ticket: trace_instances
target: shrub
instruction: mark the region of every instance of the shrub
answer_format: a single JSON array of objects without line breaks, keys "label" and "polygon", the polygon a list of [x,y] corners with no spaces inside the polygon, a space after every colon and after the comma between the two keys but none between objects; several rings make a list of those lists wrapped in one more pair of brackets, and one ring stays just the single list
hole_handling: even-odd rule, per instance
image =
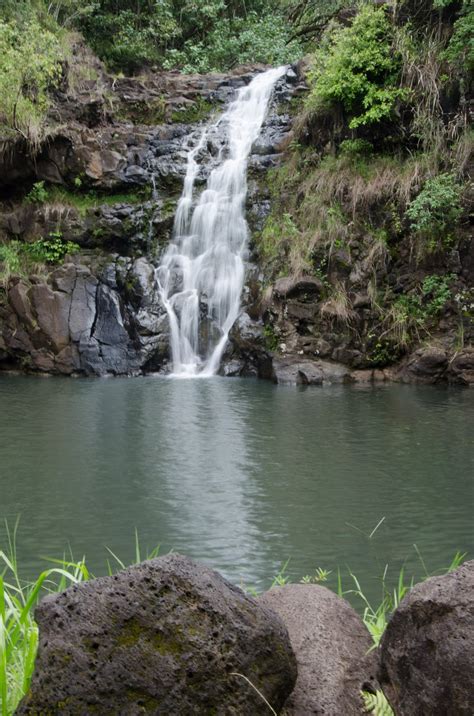
[{"label": "shrub", "polygon": [[50,234],[48,238],[41,238],[30,244],[26,244],[16,240],[0,246],[0,283],[7,285],[11,275],[25,273],[34,268],[34,264],[56,264],[62,261],[67,254],[78,252],[79,246],[73,242],[64,241],[60,232]]},{"label": "shrub", "polygon": [[345,156],[352,157],[366,156],[371,154],[373,151],[373,145],[367,140],[360,138],[348,139],[342,141],[339,148],[341,154]]},{"label": "shrub", "polygon": [[262,17],[252,11],[246,17],[231,21],[223,19],[218,22],[213,30],[202,41],[196,42],[191,40],[185,43],[181,50],[174,49],[167,53],[162,65],[168,69],[178,66],[186,73],[198,72],[203,73],[230,68],[234,65],[258,62],[275,65],[296,60],[300,53],[300,46],[295,42],[287,42],[288,28],[283,17],[277,13]]},{"label": "shrub", "polygon": [[409,347],[414,339],[419,339],[421,334],[429,335],[431,326],[452,296],[451,284],[455,278],[455,274],[448,274],[444,276],[434,274],[426,277],[418,288],[408,294],[399,296],[393,300],[387,309],[383,323],[387,328],[378,338],[378,342],[375,348],[375,352],[372,356],[376,362],[384,357],[385,350],[388,346],[387,339],[393,344],[394,351],[402,351]]},{"label": "shrub", "polygon": [[164,0],[152,3],[147,0],[97,0],[94,11],[81,19],[80,25],[92,47],[111,68],[117,70],[136,71],[144,65],[156,64],[168,69],[177,67],[186,72],[205,72],[228,69],[238,63],[253,62],[283,63],[300,55],[298,43],[289,41],[290,28],[276,0],[248,0],[244,3],[236,1],[208,0],[201,2],[194,0]]},{"label": "shrub", "polygon": [[392,26],[383,8],[375,8],[370,5],[363,5],[350,27],[333,26],[329,28],[322,46],[314,55],[312,69],[309,76],[311,88],[306,107],[313,112],[339,104],[350,117],[349,127],[354,129],[365,125],[369,125],[391,118],[397,103],[408,96],[406,90],[399,86],[399,78],[401,63],[400,54],[394,50]]},{"label": "shrub", "polygon": [[460,15],[454,24],[453,33],[448,46],[445,52],[445,57],[463,73],[468,75],[474,71],[474,0],[464,0]]},{"label": "shrub", "polygon": [[49,105],[48,90],[57,85],[61,75],[61,48],[58,38],[50,31],[41,26],[35,17],[31,16],[28,20],[22,23],[0,21],[0,130],[17,132],[34,145],[38,145]]},{"label": "shrub", "polygon": [[21,248],[23,245],[18,241],[13,241],[4,245],[0,245],[0,284],[6,285],[8,282],[11,275],[21,272]]},{"label": "shrub", "polygon": [[34,146],[40,141],[49,104],[48,91],[58,84],[61,74],[61,46],[56,35],[41,25],[32,13],[24,22],[6,22],[0,19],[0,130],[18,132]]},{"label": "shrub", "polygon": [[289,213],[284,213],[282,216],[271,214],[267,219],[261,235],[260,247],[262,253],[266,259],[276,258],[279,254],[290,246],[294,242],[298,242],[300,235],[298,228],[294,221],[293,216]]},{"label": "shrub", "polygon": [[75,243],[69,241],[65,242],[60,232],[50,233],[49,238],[42,238],[30,244],[23,245],[24,251],[34,262],[52,264],[58,263],[69,253],[74,253],[79,250],[79,246]]},{"label": "shrub", "polygon": [[421,287],[421,293],[425,303],[424,311],[426,316],[435,316],[439,314],[450,299],[452,294],[450,285],[455,277],[452,273],[445,276],[435,275],[427,276],[424,280]]},{"label": "shrub", "polygon": [[41,181],[34,184],[31,190],[25,198],[26,203],[41,204],[45,203],[48,199],[48,192],[45,186],[45,182]]},{"label": "shrub", "polygon": [[417,234],[434,242],[440,239],[446,245],[450,239],[449,232],[453,230],[462,215],[461,199],[462,187],[452,174],[444,173],[427,180],[419,194],[410,203],[406,211],[406,215],[410,222],[410,228]]}]

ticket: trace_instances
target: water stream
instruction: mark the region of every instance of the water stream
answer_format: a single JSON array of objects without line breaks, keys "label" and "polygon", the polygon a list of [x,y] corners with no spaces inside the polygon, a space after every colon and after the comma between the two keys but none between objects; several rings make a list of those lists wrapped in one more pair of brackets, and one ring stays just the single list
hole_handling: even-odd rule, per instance
[{"label": "water stream", "polygon": [[[189,147],[186,176],[182,195],[178,204],[172,240],[156,272],[156,279],[161,298],[169,317],[174,374],[182,376],[211,376],[217,372],[230,330],[238,316],[245,271],[244,263],[248,234],[245,211],[247,161],[252,147],[260,132],[274,85],[286,70],[284,66],[257,75],[249,85],[239,90],[237,98],[217,121],[204,129],[197,143]],[[195,203],[196,182],[200,170],[199,157],[216,128],[224,140],[217,157],[208,159],[216,164],[209,176],[206,186]]]}]

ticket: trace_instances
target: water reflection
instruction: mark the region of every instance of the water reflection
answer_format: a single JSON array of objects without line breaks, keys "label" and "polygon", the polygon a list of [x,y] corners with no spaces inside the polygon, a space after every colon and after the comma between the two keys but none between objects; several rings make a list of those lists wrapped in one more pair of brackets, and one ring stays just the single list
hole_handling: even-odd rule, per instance
[{"label": "water reflection", "polygon": [[[390,561],[395,571],[408,556],[408,567],[419,566],[412,545],[416,543],[430,567],[446,565],[456,549],[473,551],[474,455],[471,433],[474,405],[473,391],[391,386],[375,389],[332,388],[299,390],[280,388],[261,382],[221,379],[178,381],[155,378],[112,380],[51,380],[0,376],[0,517],[13,521],[19,512],[23,516],[18,538],[21,561],[31,576],[40,568],[40,555],[60,555],[69,543],[76,557],[87,554],[95,572],[105,571],[106,544],[126,560],[132,559],[135,527],[145,545],[179,550],[217,567],[234,581],[263,587],[288,557],[292,576],[300,576],[321,566],[332,570],[347,564],[367,582]],[[370,533],[383,516],[382,524],[370,539]]]}]

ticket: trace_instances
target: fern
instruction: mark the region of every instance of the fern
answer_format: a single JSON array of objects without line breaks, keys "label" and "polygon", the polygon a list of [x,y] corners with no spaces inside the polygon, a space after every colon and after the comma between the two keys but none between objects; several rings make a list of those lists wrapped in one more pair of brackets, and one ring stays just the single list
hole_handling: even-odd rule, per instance
[{"label": "fern", "polygon": [[380,689],[374,694],[363,690],[361,693],[364,703],[366,713],[370,713],[373,716],[395,716],[384,694]]}]

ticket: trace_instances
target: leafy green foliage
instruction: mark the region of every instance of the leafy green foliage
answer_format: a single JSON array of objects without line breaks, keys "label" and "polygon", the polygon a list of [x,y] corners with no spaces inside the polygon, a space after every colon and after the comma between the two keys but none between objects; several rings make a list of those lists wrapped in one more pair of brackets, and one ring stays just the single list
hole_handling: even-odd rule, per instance
[{"label": "leafy green foliage", "polygon": [[356,2],[349,0],[283,0],[283,4],[286,5],[286,13],[289,21],[293,29],[291,35],[307,42],[311,42],[319,36],[332,18],[341,10],[350,8],[355,6]]},{"label": "leafy green foliage", "polygon": [[279,337],[275,331],[274,327],[270,324],[266,324],[263,329],[264,343],[267,350],[274,352],[278,350],[279,344]]},{"label": "leafy green foliage", "polygon": [[218,23],[213,31],[202,40],[197,42],[191,41],[186,42],[181,50],[171,49],[162,64],[166,68],[180,67],[184,72],[198,72],[203,73],[230,68],[234,65],[257,62],[275,65],[293,61],[299,57],[300,49],[296,42],[287,43],[287,26],[283,17],[277,13],[262,17],[255,13],[250,13],[244,18],[238,18],[231,22],[225,19]]},{"label": "leafy green foliage", "polygon": [[60,232],[51,233],[48,238],[41,238],[29,244],[14,240],[0,246],[0,283],[7,284],[11,274],[25,274],[37,264],[56,264],[62,261],[66,255],[76,253],[80,247],[74,242],[64,241]]},{"label": "leafy green foliage", "polygon": [[297,242],[300,235],[298,228],[291,214],[287,212],[280,216],[275,216],[271,214],[266,221],[261,235],[260,244],[260,250],[264,257],[268,259],[275,258],[284,247],[293,242]]},{"label": "leafy green foliage", "polygon": [[401,295],[394,299],[389,297],[390,302],[385,315],[384,323],[387,328],[379,338],[372,357],[374,364],[383,365],[384,351],[387,351],[387,362],[394,362],[390,359],[390,352],[395,357],[396,353],[408,347],[420,334],[429,335],[429,330],[434,321],[442,312],[447,303],[452,297],[452,284],[455,278],[455,274],[439,275],[434,274],[426,277],[417,289],[405,295]]},{"label": "leafy green foliage", "polygon": [[97,0],[94,11],[81,19],[80,26],[95,51],[115,70],[136,71],[145,65],[156,65],[169,69],[177,67],[186,72],[204,72],[227,69],[239,63],[252,62],[264,62],[275,64],[296,58],[301,53],[296,42],[289,42],[289,27],[278,3],[273,0],[254,0],[225,2],[221,0],[207,0],[201,3],[194,0],[164,0],[154,3],[144,0]]},{"label": "leafy green foliage", "polygon": [[401,56],[395,50],[393,44],[393,29],[384,9],[365,4],[356,16],[351,26],[347,27],[334,26],[329,28],[321,47],[314,55],[312,69],[309,76],[311,87],[311,91],[307,101],[307,108],[313,112],[339,104],[349,116],[349,127],[354,129],[366,125],[370,125],[392,117],[395,107],[399,101],[407,98],[406,90],[400,87]]},{"label": "leafy green foliage", "polygon": [[56,34],[42,25],[34,13],[30,13],[20,21],[6,21],[0,18],[0,131],[18,132],[33,145],[37,145],[41,137],[42,126],[49,106],[48,91],[58,84],[62,71],[61,62],[62,52],[60,43]]},{"label": "leafy green foliage", "polygon": [[382,690],[377,690],[375,694],[367,692],[362,692],[362,696],[366,712],[372,714],[372,716],[393,716],[393,712]]},{"label": "leafy green foliage", "polygon": [[339,148],[341,154],[351,157],[366,156],[371,154],[373,150],[373,145],[368,140],[360,138],[353,139],[347,139],[342,141]]},{"label": "leafy green foliage", "polygon": [[[384,367],[392,364],[401,358],[400,347],[393,341],[382,338],[378,338],[370,347],[368,351],[368,359],[371,365],[375,367]],[[369,341],[374,338],[374,334],[368,334]]]},{"label": "leafy green foliage", "polygon": [[200,122],[208,117],[211,112],[213,107],[211,103],[206,101],[200,96],[193,104],[185,108],[176,110],[171,114],[171,122],[179,122],[187,124]]},{"label": "leafy green foliage", "polygon": [[64,241],[61,232],[55,232],[50,234],[48,238],[42,238],[30,244],[25,244],[23,250],[34,262],[52,264],[59,263],[67,254],[71,254],[78,251],[79,247],[76,243],[68,241]]},{"label": "leafy green foliage", "polygon": [[41,181],[35,183],[32,188],[25,198],[26,203],[41,204],[45,203],[48,199],[48,192],[45,186],[45,181]]},{"label": "leafy green foliage", "polygon": [[[145,202],[151,198],[151,188],[146,186],[137,190],[120,193],[101,194],[91,189],[86,192],[79,192],[82,185],[80,178],[76,177],[74,184],[75,191],[71,191],[64,187],[54,186],[48,188],[48,200],[52,203],[56,203],[74,207],[82,216],[86,215],[88,211],[104,205],[111,206],[122,203],[133,204],[141,203]],[[81,184],[75,183],[77,179]]]},{"label": "leafy green foliage", "polygon": [[324,569],[325,568],[318,567],[313,574],[308,575],[304,575],[300,580],[302,584],[316,584],[327,581],[332,571]]},{"label": "leafy green foliage", "polygon": [[94,11],[80,21],[81,28],[92,47],[109,65],[112,69],[130,71],[135,71],[146,64],[158,63],[170,42],[180,34],[180,29],[172,11],[171,3],[165,2],[150,3],[146,0],[135,2],[124,0],[117,2],[110,0],[101,0],[95,4]]},{"label": "leafy green foliage", "polygon": [[448,46],[444,54],[447,60],[463,73],[468,75],[474,71],[474,0],[464,0],[460,15],[454,24],[453,29],[453,33]]},{"label": "leafy green foliage", "polygon": [[21,269],[21,256],[22,244],[18,241],[13,241],[7,244],[0,245],[0,284],[6,285],[11,275],[20,273]]},{"label": "leafy green foliage", "polygon": [[442,276],[434,274],[426,277],[423,282],[421,288],[421,296],[424,303],[424,315],[429,317],[438,315],[452,296],[451,285],[456,276],[452,274]]},{"label": "leafy green foliage", "polygon": [[64,591],[66,587],[90,578],[84,561],[73,563],[64,561],[60,566],[44,570],[32,584],[26,584],[20,579],[14,544],[11,541],[9,553],[0,551],[0,707],[2,716],[13,714],[20,700],[28,690],[33,673],[38,643],[38,628],[34,619],[34,609],[40,597],[47,593]]},{"label": "leafy green foliage", "polygon": [[454,298],[458,307],[460,314],[464,317],[470,319],[474,319],[474,288],[466,288],[456,294]]},{"label": "leafy green foliage", "polygon": [[421,191],[410,203],[407,209],[406,214],[410,222],[410,228],[421,236],[433,240],[441,239],[446,244],[449,240],[449,232],[453,230],[462,215],[461,199],[462,187],[452,174],[444,173],[426,181]]}]

